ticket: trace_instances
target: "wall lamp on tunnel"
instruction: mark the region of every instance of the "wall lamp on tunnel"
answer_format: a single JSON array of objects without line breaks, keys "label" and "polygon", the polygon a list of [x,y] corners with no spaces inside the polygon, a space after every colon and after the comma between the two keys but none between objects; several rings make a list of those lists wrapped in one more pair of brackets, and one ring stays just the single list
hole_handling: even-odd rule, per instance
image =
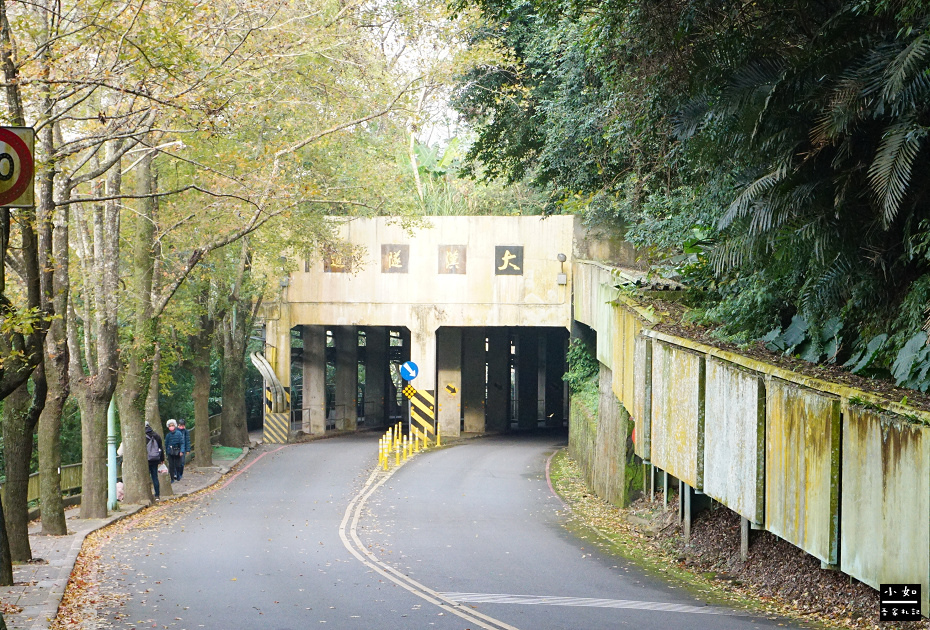
[{"label": "wall lamp on tunnel", "polygon": [[567,275],[564,271],[564,264],[567,259],[566,255],[563,253],[557,253],[557,259],[560,263],[561,270],[557,277],[557,285],[567,285]]}]

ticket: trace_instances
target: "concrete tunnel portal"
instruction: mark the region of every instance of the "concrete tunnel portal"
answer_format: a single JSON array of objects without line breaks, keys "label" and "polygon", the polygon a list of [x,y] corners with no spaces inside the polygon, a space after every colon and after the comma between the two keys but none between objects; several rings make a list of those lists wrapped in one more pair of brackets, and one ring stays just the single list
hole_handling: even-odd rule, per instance
[{"label": "concrete tunnel portal", "polygon": [[303,258],[281,284],[280,298],[264,308],[265,347],[261,357],[253,356],[265,380],[264,440],[285,443],[301,433],[317,435],[328,431],[383,427],[408,420],[410,406],[404,398],[399,366],[410,360],[420,368],[410,385],[435,397],[434,421],[443,436],[511,432],[568,426],[568,394],[563,378],[572,319],[572,265],[580,232],[575,216],[517,217],[430,217],[426,225],[411,229],[388,217],[332,221],[347,247],[344,253],[327,252]]}]

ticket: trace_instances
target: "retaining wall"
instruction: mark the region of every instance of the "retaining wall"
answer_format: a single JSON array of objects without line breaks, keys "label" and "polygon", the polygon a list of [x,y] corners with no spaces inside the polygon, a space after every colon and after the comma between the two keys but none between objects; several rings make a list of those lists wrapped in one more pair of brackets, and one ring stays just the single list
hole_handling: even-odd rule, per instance
[{"label": "retaining wall", "polygon": [[[597,356],[610,380],[602,376],[601,388],[609,387],[625,412],[629,410],[634,431],[633,448],[637,455],[810,554],[877,589],[882,582],[909,582],[922,584],[922,613],[927,616],[930,590],[930,415],[866,392],[806,376],[744,356],[651,329],[657,318],[619,294],[609,268],[582,260],[575,263],[575,317],[598,332]],[[594,483],[594,492],[616,502],[609,477],[622,474],[614,433],[601,431],[597,418],[578,428],[574,414],[570,424],[570,447]]]}]

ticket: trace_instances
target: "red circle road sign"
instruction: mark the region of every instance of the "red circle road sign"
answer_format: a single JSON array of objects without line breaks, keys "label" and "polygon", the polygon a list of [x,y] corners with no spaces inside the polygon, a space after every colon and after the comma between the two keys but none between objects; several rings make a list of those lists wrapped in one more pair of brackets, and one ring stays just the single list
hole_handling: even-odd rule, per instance
[{"label": "red circle road sign", "polygon": [[33,180],[34,172],[34,164],[32,152],[26,142],[10,128],[0,128],[0,142],[8,146],[12,153],[0,144],[0,206],[7,206],[12,204],[16,201],[26,192]]}]

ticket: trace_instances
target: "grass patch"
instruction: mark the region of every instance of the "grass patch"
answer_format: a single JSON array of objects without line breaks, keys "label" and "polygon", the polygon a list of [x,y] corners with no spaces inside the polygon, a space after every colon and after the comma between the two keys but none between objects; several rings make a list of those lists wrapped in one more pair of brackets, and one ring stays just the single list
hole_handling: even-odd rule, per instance
[{"label": "grass patch", "polygon": [[213,445],[213,460],[233,460],[242,455],[243,449],[238,447],[230,447]]}]

